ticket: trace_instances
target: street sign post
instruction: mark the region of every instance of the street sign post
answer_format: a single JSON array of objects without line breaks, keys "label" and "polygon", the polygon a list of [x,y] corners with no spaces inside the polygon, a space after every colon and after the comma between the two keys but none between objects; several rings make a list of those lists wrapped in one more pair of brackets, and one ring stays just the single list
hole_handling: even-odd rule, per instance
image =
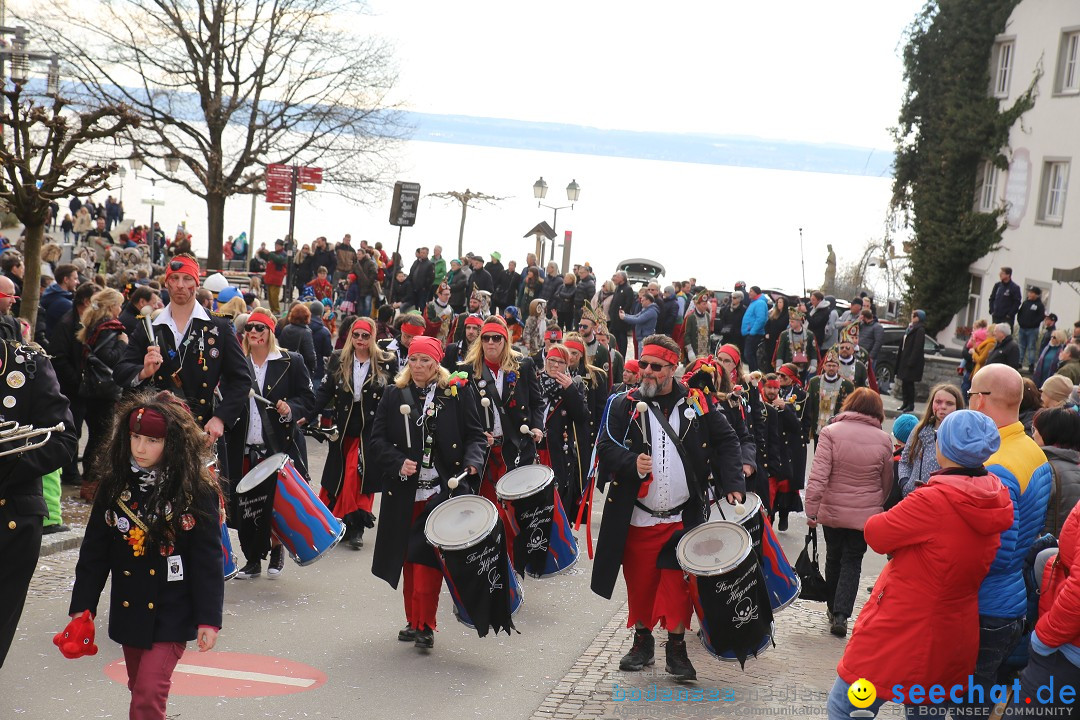
[{"label": "street sign post", "polygon": [[392,296],[396,278],[396,272],[401,269],[401,262],[400,250],[403,227],[412,227],[415,223],[417,207],[420,195],[420,184],[409,182],[397,181],[394,187],[389,220],[390,224],[399,227],[396,252],[395,272],[391,279],[390,292]]},{"label": "street sign post", "polygon": [[296,195],[298,189],[313,191],[316,185],[323,181],[323,168],[272,163],[267,165],[265,178],[266,190],[265,201],[271,204],[271,210],[280,211],[286,210],[290,211],[289,222],[289,230],[286,243],[286,277],[285,300],[290,302],[293,286],[293,277],[292,268],[295,251],[295,240],[294,235]]}]

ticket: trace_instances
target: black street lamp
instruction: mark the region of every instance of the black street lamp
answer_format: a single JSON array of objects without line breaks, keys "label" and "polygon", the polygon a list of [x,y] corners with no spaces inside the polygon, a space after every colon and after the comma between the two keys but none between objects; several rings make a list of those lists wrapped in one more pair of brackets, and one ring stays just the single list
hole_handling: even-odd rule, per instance
[{"label": "black street lamp", "polygon": [[[557,228],[557,215],[559,210],[568,209],[573,209],[575,203],[579,200],[580,192],[580,187],[574,179],[566,188],[567,198],[570,204],[566,206],[553,206],[542,203],[541,200],[545,199],[548,189],[548,183],[541,177],[533,184],[534,198],[538,199],[538,207],[542,207],[553,210],[553,218],[552,229],[554,232]],[[555,251],[555,243],[553,239],[552,244],[551,260],[554,261]],[[543,258],[538,259],[542,262]]]}]

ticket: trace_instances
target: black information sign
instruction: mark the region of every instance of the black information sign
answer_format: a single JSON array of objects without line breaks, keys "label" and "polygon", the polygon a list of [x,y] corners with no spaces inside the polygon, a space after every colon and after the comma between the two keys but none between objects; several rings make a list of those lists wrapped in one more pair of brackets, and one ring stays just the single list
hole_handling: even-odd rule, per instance
[{"label": "black information sign", "polygon": [[415,222],[418,203],[420,195],[420,184],[399,181],[395,183],[389,221],[391,225],[402,227],[412,227]]}]

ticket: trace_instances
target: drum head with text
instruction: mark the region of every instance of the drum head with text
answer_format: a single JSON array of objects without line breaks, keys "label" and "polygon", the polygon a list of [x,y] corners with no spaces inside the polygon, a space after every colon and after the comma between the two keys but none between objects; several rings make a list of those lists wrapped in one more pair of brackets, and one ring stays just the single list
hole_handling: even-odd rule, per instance
[{"label": "drum head with text", "polygon": [[554,474],[551,468],[541,465],[530,465],[515,469],[505,474],[496,484],[496,495],[503,500],[514,500],[534,495],[544,488],[554,480]]},{"label": "drum head with text", "polygon": [[679,542],[676,551],[678,562],[685,572],[698,576],[709,576],[721,574],[734,568],[748,556],[752,549],[750,533],[737,523],[726,521],[716,521],[700,525],[687,532]]},{"label": "drum head with text", "polygon": [[278,472],[290,458],[282,452],[268,457],[247,473],[239,482],[236,489],[237,493],[245,493],[258,486],[268,478],[276,476]]},{"label": "drum head with text", "polygon": [[760,510],[762,504],[759,496],[752,492],[746,492],[741,514],[738,508],[728,501],[726,497],[720,498],[714,505],[710,505],[709,521],[722,520],[740,523]]},{"label": "drum head with text", "polygon": [[474,546],[484,540],[496,526],[499,518],[495,504],[485,498],[475,495],[464,495],[450,499],[437,506],[428,516],[425,526],[425,535],[429,543],[445,550],[458,550]]}]

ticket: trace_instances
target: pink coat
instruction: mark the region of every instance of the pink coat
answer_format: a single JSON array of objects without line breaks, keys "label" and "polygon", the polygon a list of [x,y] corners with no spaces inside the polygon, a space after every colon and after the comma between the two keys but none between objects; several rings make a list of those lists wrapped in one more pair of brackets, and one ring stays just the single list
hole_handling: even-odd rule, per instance
[{"label": "pink coat", "polygon": [[819,524],[831,527],[862,530],[868,518],[883,511],[883,505],[893,484],[893,446],[889,435],[882,430],[880,421],[873,417],[849,411],[838,414],[819,436],[805,493],[805,510],[807,518],[815,518]]}]

